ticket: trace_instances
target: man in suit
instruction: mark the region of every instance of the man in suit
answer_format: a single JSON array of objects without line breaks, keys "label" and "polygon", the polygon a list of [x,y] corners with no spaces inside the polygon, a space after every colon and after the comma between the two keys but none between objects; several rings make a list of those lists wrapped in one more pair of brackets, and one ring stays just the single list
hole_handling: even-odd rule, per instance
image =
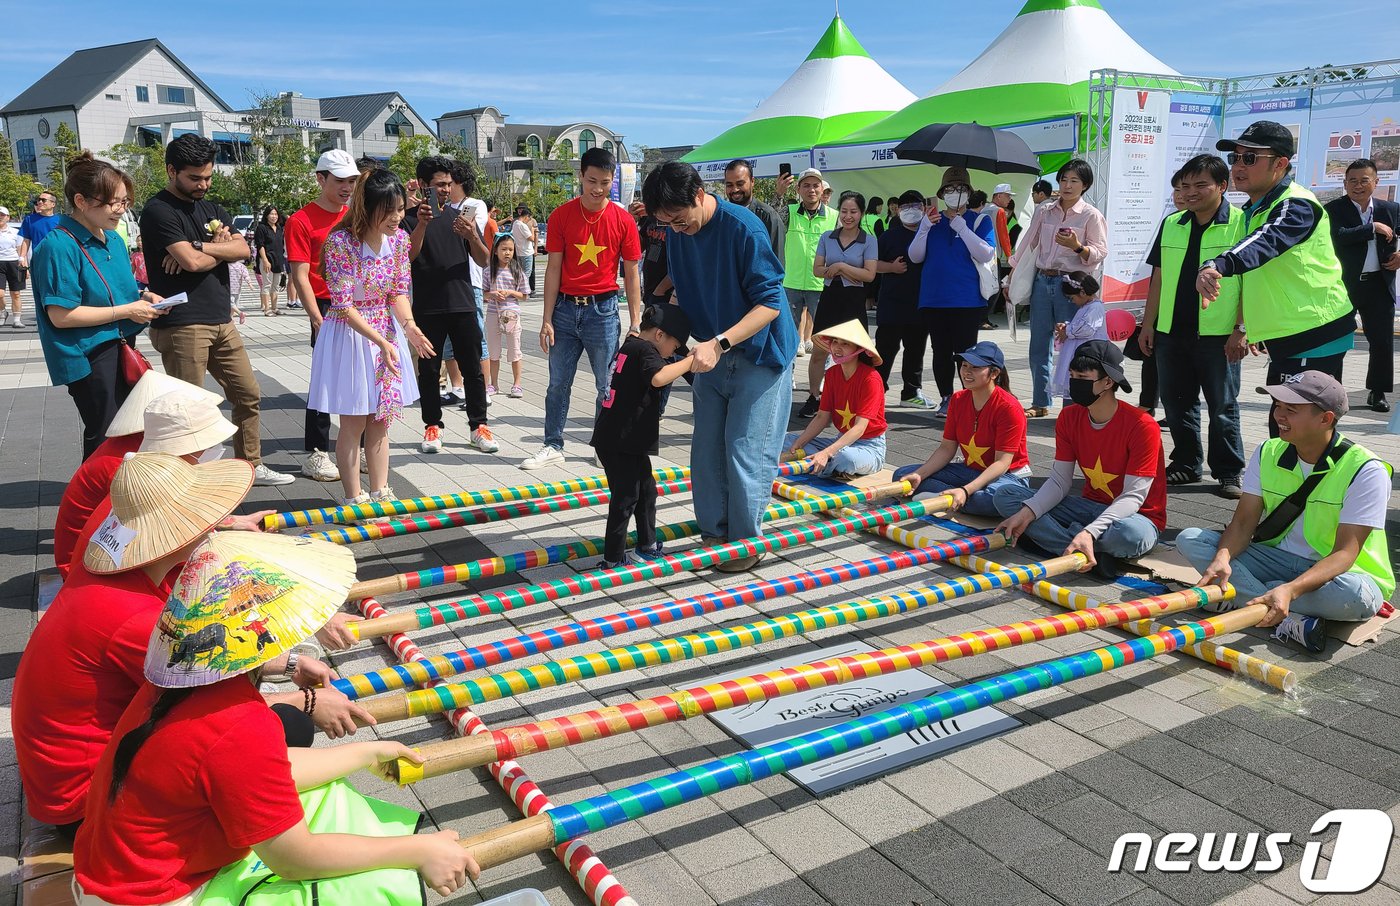
[{"label": "man in suit", "polygon": [[1400,266],[1400,254],[1397,250],[1396,232],[1400,227],[1400,204],[1373,197],[1377,182],[1377,168],[1372,160],[1363,158],[1351,162],[1345,173],[1345,195],[1326,204],[1331,223],[1331,237],[1343,271],[1344,283],[1354,308],[1360,315],[1369,350],[1366,384],[1369,406],[1378,413],[1391,411],[1385,395],[1393,391],[1394,325],[1396,271]]}]

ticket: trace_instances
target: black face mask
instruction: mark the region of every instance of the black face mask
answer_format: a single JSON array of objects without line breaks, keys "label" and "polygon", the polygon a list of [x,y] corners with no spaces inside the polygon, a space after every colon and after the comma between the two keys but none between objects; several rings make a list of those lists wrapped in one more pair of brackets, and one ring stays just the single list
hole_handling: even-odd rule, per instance
[{"label": "black face mask", "polygon": [[1093,404],[1102,395],[1093,389],[1098,379],[1069,378],[1069,396],[1072,402],[1087,408]]}]

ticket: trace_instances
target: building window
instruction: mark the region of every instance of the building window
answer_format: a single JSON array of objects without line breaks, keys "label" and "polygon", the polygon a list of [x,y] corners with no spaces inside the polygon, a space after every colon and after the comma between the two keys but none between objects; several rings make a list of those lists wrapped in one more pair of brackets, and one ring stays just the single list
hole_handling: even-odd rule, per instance
[{"label": "building window", "polygon": [[493,139],[489,135],[486,139],[486,152],[489,154],[493,153]]},{"label": "building window", "polygon": [[183,87],[169,86],[159,86],[159,91],[160,99],[162,103],[183,105],[191,103],[189,96],[189,89]]},{"label": "building window", "polygon": [[386,137],[413,137],[414,129],[410,120],[400,111],[396,111],[384,122],[384,133]]},{"label": "building window", "polygon": [[539,137],[535,135],[530,135],[525,142],[526,152],[529,156],[536,157],[541,156],[541,141]]},{"label": "building window", "polygon": [[610,153],[614,153],[614,146],[613,142],[609,141],[604,141],[602,145],[604,149]]},{"label": "building window", "polygon": [[17,158],[19,172],[37,178],[38,174],[36,153],[33,139],[20,139],[15,144],[15,150]]},{"label": "building window", "polygon": [[105,93],[105,99],[111,101],[121,101],[121,93]]},{"label": "building window", "polygon": [[465,144],[467,137],[467,130],[465,129],[458,130],[458,135],[461,140]]},{"label": "building window", "polygon": [[579,147],[580,155],[595,147],[597,142],[595,133],[589,129],[585,129],[580,132]]},{"label": "building window", "polygon": [[149,90],[148,86],[143,85],[135,86],[135,94],[137,102],[145,103],[149,102]]},{"label": "building window", "polygon": [[574,157],[574,148],[571,140],[565,139],[559,142],[559,158],[563,160],[572,160]]}]

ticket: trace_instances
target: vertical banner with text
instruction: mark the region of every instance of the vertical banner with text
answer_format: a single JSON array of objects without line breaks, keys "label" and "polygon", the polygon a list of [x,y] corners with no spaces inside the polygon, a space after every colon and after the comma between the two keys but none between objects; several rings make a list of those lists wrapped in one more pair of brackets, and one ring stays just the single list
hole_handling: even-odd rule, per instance
[{"label": "vertical banner with text", "polygon": [[1162,175],[1169,172],[1169,124],[1171,92],[1120,87],[1114,91],[1111,146],[1106,216],[1109,240],[1108,254],[1103,267],[1103,298],[1105,302],[1135,302],[1145,300],[1150,272],[1145,260],[1169,196],[1168,182]]}]

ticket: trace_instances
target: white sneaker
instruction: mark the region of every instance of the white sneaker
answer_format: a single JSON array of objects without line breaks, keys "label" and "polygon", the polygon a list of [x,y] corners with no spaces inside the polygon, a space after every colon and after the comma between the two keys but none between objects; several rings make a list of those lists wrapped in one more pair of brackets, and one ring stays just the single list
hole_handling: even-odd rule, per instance
[{"label": "white sneaker", "polygon": [[812,354],[814,347],[813,341],[809,339],[804,342],[803,347],[806,354]]},{"label": "white sneaker", "polygon": [[15,315],[10,325],[11,327],[17,329],[26,327],[21,315]]},{"label": "white sneaker", "polygon": [[481,425],[471,434],[470,445],[482,452],[489,453],[496,453],[501,448],[487,425]]},{"label": "white sneaker", "polygon": [[805,357],[808,351],[804,342],[799,341],[796,351],[796,357]]},{"label": "white sneaker", "polygon": [[332,482],[340,480],[340,473],[335,463],[327,453],[318,449],[314,449],[301,466],[301,474],[310,479],[323,482]]},{"label": "white sneaker", "polygon": [[255,473],[254,486],[278,486],[292,483],[296,479],[292,474],[281,473],[271,469],[264,464],[260,464],[255,467]]},{"label": "white sneaker", "polygon": [[548,466],[564,463],[564,456],[562,451],[549,445],[543,445],[535,453],[523,461],[520,466],[521,470],[532,471]]},{"label": "white sneaker", "polygon": [[371,502],[371,495],[367,493],[362,492],[354,497],[343,497],[339,498],[340,506],[356,506],[366,504]]},{"label": "white sneaker", "polygon": [[441,452],[443,444],[443,440],[444,430],[435,425],[431,425],[425,428],[423,439],[420,445],[420,451],[425,454],[435,454]]},{"label": "white sneaker", "polygon": [[11,316],[11,313],[9,309],[4,309],[0,314],[0,326],[4,326],[8,321]]},{"label": "white sneaker", "polygon": [[398,499],[392,489],[387,486],[372,492],[369,496],[371,502],[380,503],[392,502]]}]

